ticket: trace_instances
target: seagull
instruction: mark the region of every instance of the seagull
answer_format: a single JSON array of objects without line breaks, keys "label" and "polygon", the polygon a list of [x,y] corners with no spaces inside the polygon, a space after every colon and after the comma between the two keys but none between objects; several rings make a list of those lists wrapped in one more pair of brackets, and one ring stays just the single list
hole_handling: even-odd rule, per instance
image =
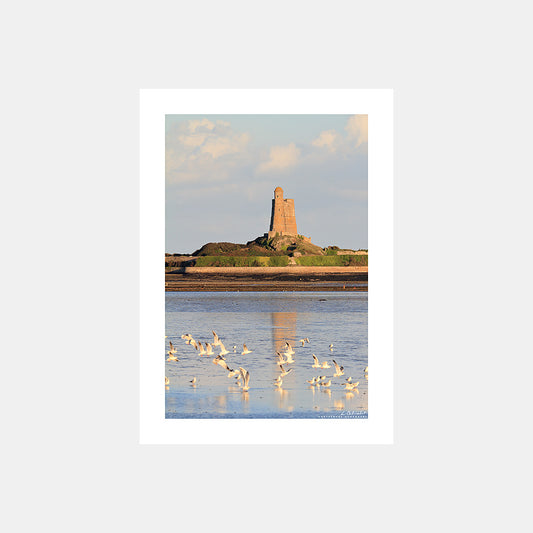
[{"label": "seagull", "polygon": [[229,352],[225,347],[221,341],[219,342],[220,350],[220,355],[223,355],[221,356],[228,354]]},{"label": "seagull", "polygon": [[212,331],[214,338],[213,346],[221,345],[220,344],[221,342],[217,334],[212,329]]},{"label": "seagull", "polygon": [[236,370],[231,370],[228,374],[228,378],[236,376],[240,374],[240,371]]},{"label": "seagull", "polygon": [[187,333],[188,334],[185,334],[181,335],[181,338],[186,340],[186,344],[191,344],[191,342],[193,339],[191,335]]},{"label": "seagull", "polygon": [[165,376],[165,385],[169,385],[169,381],[170,382],[168,377]]},{"label": "seagull", "polygon": [[306,342],[309,343],[310,343],[309,339],[307,337],[303,339],[300,339],[299,342],[300,342],[302,347],[304,346]]},{"label": "seagull", "polygon": [[346,382],[351,383],[352,381],[352,377],[348,377],[347,379],[346,377]]},{"label": "seagull", "polygon": [[364,370],[365,374],[369,373],[368,372],[368,366],[366,366]]},{"label": "seagull", "polygon": [[333,351],[333,344],[330,344],[329,347],[330,351]]},{"label": "seagull", "polygon": [[242,377],[243,380],[242,391],[245,392],[249,390],[249,383],[250,375],[248,371],[241,367],[239,367]]},{"label": "seagull", "polygon": [[335,364],[336,371],[333,377],[339,377],[343,375],[344,375],[344,367],[338,365],[335,360],[333,360],[334,366]]},{"label": "seagull", "polygon": [[190,342],[188,343],[191,345],[197,350],[199,349],[198,344],[195,339],[191,338]]},{"label": "seagull", "polygon": [[292,363],[294,363],[294,360],[291,353],[287,352],[285,352],[284,355],[285,355],[287,359],[286,362],[287,364]]},{"label": "seagull", "polygon": [[211,344],[210,343],[206,343],[206,355],[213,355],[213,348]]},{"label": "seagull", "polygon": [[274,382],[276,388],[280,389],[282,385],[282,379],[280,378],[279,380],[275,380],[275,384]]},{"label": "seagull", "polygon": [[219,355],[213,359],[213,363],[216,364],[217,364],[229,372],[231,372],[234,370],[230,368],[229,368],[224,358]]},{"label": "seagull", "polygon": [[203,346],[201,341],[199,341],[198,344],[198,348],[199,352],[198,355],[205,355],[206,353],[206,352]]},{"label": "seagull", "polygon": [[276,352],[278,359],[277,364],[281,366],[282,365],[287,363],[287,361],[283,358],[283,354],[279,353],[281,352]]},{"label": "seagull", "polygon": [[281,374],[280,375],[280,379],[285,376],[293,370],[292,368],[288,369],[289,370],[284,370],[282,365],[280,365]]},{"label": "seagull", "polygon": [[324,387],[328,387],[331,386],[331,379],[326,382],[323,382],[319,384]]},{"label": "seagull", "polygon": [[190,380],[190,383],[193,385],[191,386],[195,386],[196,382],[197,382],[197,378],[195,377],[194,376],[192,380]]},{"label": "seagull", "polygon": [[359,382],[354,382],[356,383],[345,383],[345,389],[350,391],[356,389],[359,384]]},{"label": "seagull", "polygon": [[171,341],[169,341],[170,349],[168,353],[170,354],[171,353],[173,354],[177,352],[177,351],[174,347]]},{"label": "seagull", "polygon": [[247,348],[246,344],[243,344],[243,348],[242,355],[244,355],[253,352]]},{"label": "seagull", "polygon": [[312,368],[322,368],[327,369],[325,368],[330,368],[330,367],[326,360],[322,363],[320,363],[317,357],[313,354],[312,355],[314,359],[314,363],[312,366]]},{"label": "seagull", "polygon": [[169,356],[167,359],[167,361],[179,361],[178,357],[175,355],[169,352],[167,352]]},{"label": "seagull", "polygon": [[286,342],[286,346],[287,348],[285,352],[286,355],[289,354],[291,355],[295,353],[290,343],[288,342]]}]

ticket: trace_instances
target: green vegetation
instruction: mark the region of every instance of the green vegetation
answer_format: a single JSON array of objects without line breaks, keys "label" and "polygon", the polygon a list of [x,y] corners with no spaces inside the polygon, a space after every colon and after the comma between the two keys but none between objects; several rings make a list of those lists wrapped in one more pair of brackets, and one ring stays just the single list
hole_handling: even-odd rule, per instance
[{"label": "green vegetation", "polygon": [[229,256],[234,257],[238,256],[249,257],[280,255],[285,255],[285,252],[281,250],[277,250],[272,247],[272,239],[261,238],[246,244],[237,244],[224,242],[222,243],[208,243],[203,246],[191,254],[194,256]]},{"label": "green vegetation", "polygon": [[327,255],[325,256],[304,256],[295,258],[296,263],[301,266],[368,266],[368,255]]},{"label": "green vegetation", "polygon": [[245,256],[201,256],[196,259],[195,266],[200,267],[258,267],[281,266],[287,266],[289,259],[287,256],[253,256],[249,257]]},{"label": "green vegetation", "polygon": [[269,266],[277,267],[286,266],[288,265],[289,260],[288,256],[271,256],[269,259]]},{"label": "green vegetation", "polygon": [[301,235],[276,235],[275,237],[261,236],[244,244],[239,244],[227,242],[212,242],[206,244],[192,254],[193,258],[187,257],[182,258],[166,256],[166,266],[192,266],[193,262],[198,266],[218,266],[222,267],[241,266],[285,266],[289,264],[290,258],[294,258],[297,265],[306,266],[368,266],[368,259],[367,255],[354,255],[352,250],[342,249],[337,246],[330,246],[323,248],[313,244]]},{"label": "green vegetation", "polygon": [[330,246],[324,249],[327,256],[336,256],[339,249],[339,247],[337,246]]}]

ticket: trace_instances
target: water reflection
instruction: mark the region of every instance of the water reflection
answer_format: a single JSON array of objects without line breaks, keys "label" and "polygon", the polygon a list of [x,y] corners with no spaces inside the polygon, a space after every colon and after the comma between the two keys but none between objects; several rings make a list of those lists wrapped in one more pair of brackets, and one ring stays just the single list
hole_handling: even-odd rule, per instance
[{"label": "water reflection", "polygon": [[[291,412],[297,416],[312,417],[337,410],[361,411],[367,408],[367,383],[364,369],[367,364],[367,300],[363,294],[353,295],[334,293],[306,294],[275,294],[249,293],[243,294],[167,293],[166,331],[178,351],[180,362],[166,362],[165,372],[170,379],[170,387],[166,387],[167,417],[191,416],[206,417],[213,416],[236,417],[240,415],[286,417]],[[250,392],[244,392],[217,366],[211,364],[212,357],[198,357],[197,351],[182,342],[181,334],[188,331],[196,338],[203,341],[210,340],[212,329],[218,332],[229,350],[245,342],[254,352],[242,357],[240,348],[225,357],[230,368],[237,369],[241,366],[250,372]],[[344,391],[344,378],[333,377],[332,356],[347,370],[346,375],[361,381],[361,391]],[[292,370],[283,376],[280,388],[275,387],[275,381],[281,374],[276,358],[276,351],[284,352],[287,340],[294,348],[294,362],[282,366],[284,371]],[[331,369],[317,370],[312,368],[312,352],[329,365]],[[309,381],[316,377],[320,372],[325,383],[331,382],[330,387],[309,385]],[[300,346],[299,339],[309,337],[311,344]],[[191,386],[191,380],[196,375],[200,386]],[[328,346],[333,342],[336,350],[333,355]]]},{"label": "water reflection", "polygon": [[344,402],[341,400],[334,400],[334,408],[338,410],[340,410],[344,409]]},{"label": "water reflection", "polygon": [[287,341],[294,345],[296,338],[297,312],[271,312],[272,334],[272,338],[274,353],[277,351],[281,351],[285,346],[285,342]]}]

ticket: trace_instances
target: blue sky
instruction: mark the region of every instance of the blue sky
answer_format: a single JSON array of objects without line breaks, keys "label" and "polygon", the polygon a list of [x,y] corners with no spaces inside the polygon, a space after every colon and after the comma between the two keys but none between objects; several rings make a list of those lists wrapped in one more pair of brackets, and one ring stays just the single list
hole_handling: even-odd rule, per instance
[{"label": "blue sky", "polygon": [[224,241],[242,243],[252,240],[268,231],[273,190],[278,186],[283,187],[285,198],[294,198],[298,232],[311,238],[312,242],[320,246],[334,245],[355,249],[368,247],[368,178],[368,158],[367,115],[166,115],[166,253],[191,253],[206,243]]}]

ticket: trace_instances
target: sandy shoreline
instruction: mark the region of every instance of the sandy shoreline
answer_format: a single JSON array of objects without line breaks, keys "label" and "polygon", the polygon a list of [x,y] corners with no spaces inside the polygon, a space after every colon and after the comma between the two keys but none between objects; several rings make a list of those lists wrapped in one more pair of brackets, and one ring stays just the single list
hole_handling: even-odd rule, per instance
[{"label": "sandy shoreline", "polygon": [[368,267],[196,267],[181,267],[167,271],[165,275],[165,291],[364,291],[368,290]]}]

